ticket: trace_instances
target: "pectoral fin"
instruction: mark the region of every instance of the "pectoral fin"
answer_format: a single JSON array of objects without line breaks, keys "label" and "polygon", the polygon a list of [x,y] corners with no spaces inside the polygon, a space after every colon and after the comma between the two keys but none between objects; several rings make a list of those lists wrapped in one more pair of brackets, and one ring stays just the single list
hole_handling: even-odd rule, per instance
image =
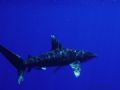
[{"label": "pectoral fin", "polygon": [[24,79],[24,71],[18,71],[18,84],[21,85],[23,83]]},{"label": "pectoral fin", "polygon": [[71,63],[70,66],[73,70],[75,77],[79,77],[80,75],[80,70],[81,72],[80,66],[80,62],[78,61]]}]

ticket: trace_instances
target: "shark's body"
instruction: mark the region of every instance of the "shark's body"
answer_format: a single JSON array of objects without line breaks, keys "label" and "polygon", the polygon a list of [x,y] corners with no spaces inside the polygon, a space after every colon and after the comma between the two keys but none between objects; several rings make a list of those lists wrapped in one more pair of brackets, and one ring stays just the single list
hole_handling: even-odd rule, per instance
[{"label": "shark's body", "polygon": [[47,69],[45,68],[54,66],[59,67],[67,65],[71,65],[70,66],[73,70],[76,77],[79,77],[80,75],[80,63],[84,62],[94,57],[96,57],[96,55],[95,54],[91,52],[87,52],[82,50],[75,50],[71,49],[63,48],[59,42],[57,40],[53,34],[51,37],[51,42],[52,46],[51,51],[48,52],[40,55],[38,56],[28,56],[28,59],[27,60],[23,60],[21,57],[16,54],[13,53],[1,45],[0,46],[0,53],[2,53],[18,71],[18,84],[22,84],[21,83],[23,80],[23,76],[25,71],[28,70],[26,71],[31,71],[32,67],[33,68],[37,69],[35,68]]}]

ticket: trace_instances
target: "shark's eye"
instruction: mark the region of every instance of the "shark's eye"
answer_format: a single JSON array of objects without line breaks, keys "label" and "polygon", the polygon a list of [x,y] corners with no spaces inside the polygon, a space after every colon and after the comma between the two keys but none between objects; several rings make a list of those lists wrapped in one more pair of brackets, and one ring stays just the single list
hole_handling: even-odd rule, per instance
[{"label": "shark's eye", "polygon": [[76,56],[84,57],[82,56],[86,53],[82,50],[83,51],[76,51],[78,50],[74,51],[76,54]]}]

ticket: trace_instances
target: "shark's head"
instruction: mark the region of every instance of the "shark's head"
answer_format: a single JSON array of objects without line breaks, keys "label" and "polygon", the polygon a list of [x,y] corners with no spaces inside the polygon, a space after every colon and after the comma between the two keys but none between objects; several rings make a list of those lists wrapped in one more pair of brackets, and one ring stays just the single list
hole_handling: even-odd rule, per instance
[{"label": "shark's head", "polygon": [[96,57],[96,54],[92,52],[81,50],[82,51],[77,51],[76,54],[76,58],[81,62],[85,62],[91,59]]}]

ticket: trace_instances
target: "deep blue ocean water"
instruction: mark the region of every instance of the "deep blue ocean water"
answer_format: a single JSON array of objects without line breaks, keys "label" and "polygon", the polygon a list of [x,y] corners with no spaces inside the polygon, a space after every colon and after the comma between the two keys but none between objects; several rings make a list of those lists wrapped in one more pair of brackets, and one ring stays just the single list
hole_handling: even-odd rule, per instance
[{"label": "deep blue ocean water", "polygon": [[0,44],[8,48],[25,59],[26,59],[29,54],[35,56],[39,55],[50,50],[51,46],[51,41],[50,35],[54,34],[61,43],[63,47],[82,50],[86,50],[94,52],[98,55],[96,58],[91,60],[88,62],[81,64],[81,75],[78,79],[74,77],[72,69],[68,66],[61,68],[58,72],[54,72],[55,68],[50,68],[46,71],[38,70],[33,70],[29,73],[25,72],[24,82],[22,86],[18,86],[17,81],[17,72],[15,68],[10,64],[4,56],[0,55],[0,90],[120,90],[120,1],[118,0],[17,0],[10,0],[12,1],[4,0],[0,0]]}]

